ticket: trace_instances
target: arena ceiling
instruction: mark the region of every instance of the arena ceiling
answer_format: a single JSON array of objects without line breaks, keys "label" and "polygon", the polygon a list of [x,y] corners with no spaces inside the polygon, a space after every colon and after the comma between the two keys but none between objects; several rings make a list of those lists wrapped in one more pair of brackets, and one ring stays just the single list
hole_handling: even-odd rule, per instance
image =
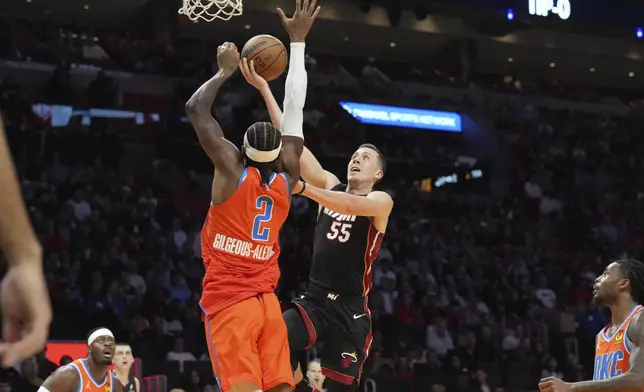
[{"label": "arena ceiling", "polygon": [[[383,60],[412,62],[428,66],[443,61],[445,56],[453,56],[462,50],[476,53],[477,67],[484,72],[525,72],[562,77],[569,80],[592,84],[640,88],[644,88],[644,40],[604,38],[526,26],[522,23],[510,24],[503,18],[474,20],[462,17],[430,14],[420,21],[411,11],[403,11],[397,27],[392,27],[387,9],[372,1],[369,13],[360,12],[359,0],[325,0],[323,10],[310,36],[309,43],[318,52],[365,58],[371,56]],[[284,38],[283,29],[274,10],[279,5],[290,12],[293,0],[246,0],[243,15],[230,20],[194,23],[176,14],[181,0],[55,0],[3,0],[0,4],[0,14],[12,17],[25,17],[99,26],[127,27],[136,24],[153,29],[155,24],[179,21],[178,28],[182,35],[204,37],[219,41],[234,41],[240,45],[255,34],[267,33]]]}]

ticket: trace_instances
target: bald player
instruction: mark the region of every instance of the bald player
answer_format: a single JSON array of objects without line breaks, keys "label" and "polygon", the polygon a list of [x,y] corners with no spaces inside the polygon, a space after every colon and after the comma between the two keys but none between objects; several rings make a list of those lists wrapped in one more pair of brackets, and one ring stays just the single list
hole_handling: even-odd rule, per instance
[{"label": "bald player", "polygon": [[129,344],[120,344],[116,344],[116,346],[113,361],[115,368],[114,372],[117,380],[122,384],[124,392],[140,392],[140,380],[132,375],[131,371],[134,360],[132,350]]},{"label": "bald player", "polygon": [[[393,206],[393,199],[385,192],[374,190],[374,186],[383,178],[386,168],[386,162],[381,152],[373,144],[362,144],[352,155],[347,166],[347,182],[343,183],[333,174],[324,169],[310,151],[305,147],[300,159],[301,176],[305,181],[298,184],[295,193],[303,195],[317,202],[320,207],[315,233],[309,286],[305,294],[293,301],[292,308],[284,313],[289,335],[289,344],[293,352],[307,349],[317,342],[325,342],[320,354],[322,372],[326,378],[328,392],[356,391],[360,378],[363,365],[367,358],[372,340],[370,312],[367,298],[372,286],[371,267],[377,256]],[[264,98],[274,125],[280,126],[281,111],[264,79],[252,72],[243,72],[247,81],[259,90]],[[302,378],[300,366],[292,355],[292,365],[298,376],[298,380]]]},{"label": "bald player", "polygon": [[116,345],[113,333],[108,328],[100,327],[90,332],[87,339],[88,353],[87,357],[76,360],[69,364],[58,369],[46,379],[38,391],[43,392],[123,392],[123,386],[116,380],[113,372],[108,369],[113,361]]}]

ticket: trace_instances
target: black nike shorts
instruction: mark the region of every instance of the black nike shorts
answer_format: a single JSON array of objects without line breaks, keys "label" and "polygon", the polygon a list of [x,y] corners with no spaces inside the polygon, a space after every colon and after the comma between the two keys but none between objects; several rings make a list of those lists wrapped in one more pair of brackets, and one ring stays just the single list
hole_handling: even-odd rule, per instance
[{"label": "black nike shorts", "polygon": [[298,351],[308,349],[316,344],[323,374],[328,378],[337,382],[348,385],[357,385],[372,342],[371,322],[370,315],[363,298],[344,298],[340,295],[322,290],[309,290],[303,295],[293,300],[290,307],[299,311],[302,320],[295,320],[291,317],[285,317],[292,351]]}]

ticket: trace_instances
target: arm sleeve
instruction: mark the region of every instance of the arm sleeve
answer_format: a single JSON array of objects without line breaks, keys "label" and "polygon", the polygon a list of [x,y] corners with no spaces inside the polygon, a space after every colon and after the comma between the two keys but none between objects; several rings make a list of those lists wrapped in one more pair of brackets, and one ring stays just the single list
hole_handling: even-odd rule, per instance
[{"label": "arm sleeve", "polygon": [[303,108],[306,100],[307,84],[307,73],[305,67],[305,43],[302,42],[290,43],[291,49],[289,67],[285,85],[285,93],[281,123],[281,130],[282,136],[292,136],[304,139],[303,130]]}]

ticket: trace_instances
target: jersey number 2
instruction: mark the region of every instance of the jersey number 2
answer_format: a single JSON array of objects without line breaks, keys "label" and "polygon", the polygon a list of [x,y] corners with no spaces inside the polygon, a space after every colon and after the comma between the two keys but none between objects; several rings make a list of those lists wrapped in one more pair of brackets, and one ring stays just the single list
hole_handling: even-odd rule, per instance
[{"label": "jersey number 2", "polygon": [[252,239],[256,241],[268,241],[270,233],[270,228],[266,227],[262,227],[262,223],[268,222],[272,219],[274,203],[272,198],[268,196],[261,196],[256,199],[256,209],[259,211],[255,217],[253,222],[252,235]]},{"label": "jersey number 2", "polygon": [[348,241],[350,237],[351,232],[350,231],[352,224],[347,223],[343,223],[335,221],[331,224],[330,230],[327,234],[327,238],[330,240],[337,240],[343,243]]}]

